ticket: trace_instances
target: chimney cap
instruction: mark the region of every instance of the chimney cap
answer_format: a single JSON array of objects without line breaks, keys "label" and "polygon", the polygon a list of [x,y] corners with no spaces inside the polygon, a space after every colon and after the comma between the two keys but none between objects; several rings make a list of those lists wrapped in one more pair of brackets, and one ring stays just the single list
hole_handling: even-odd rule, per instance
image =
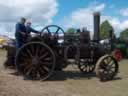
[{"label": "chimney cap", "polygon": [[95,12],[92,14],[96,15],[100,15],[100,12]]}]

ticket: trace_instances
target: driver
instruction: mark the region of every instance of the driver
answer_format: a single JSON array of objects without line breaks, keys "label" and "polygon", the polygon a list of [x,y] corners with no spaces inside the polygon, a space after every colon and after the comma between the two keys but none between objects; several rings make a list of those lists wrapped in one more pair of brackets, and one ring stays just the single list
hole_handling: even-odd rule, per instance
[{"label": "driver", "polygon": [[26,24],[26,31],[29,36],[31,32],[37,33],[41,33],[40,32],[32,28],[31,25],[32,23],[29,21],[27,21]]},{"label": "driver", "polygon": [[18,23],[17,22],[15,29],[16,27],[15,33],[16,43],[16,47],[17,49],[21,47],[24,43],[24,42],[26,35],[26,29],[25,24],[26,20],[23,16]]}]

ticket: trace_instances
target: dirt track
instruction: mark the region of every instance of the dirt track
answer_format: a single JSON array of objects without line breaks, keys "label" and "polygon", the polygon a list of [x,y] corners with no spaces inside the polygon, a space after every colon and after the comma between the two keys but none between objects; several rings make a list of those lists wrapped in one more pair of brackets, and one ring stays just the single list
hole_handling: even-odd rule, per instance
[{"label": "dirt track", "polygon": [[128,67],[127,63],[128,61],[124,60],[121,64],[120,71],[121,73],[119,74],[117,79],[115,80],[103,83],[102,83],[96,78],[94,74],[90,75],[83,75],[77,71],[72,68],[67,68],[66,71],[62,72],[58,72],[54,73],[53,77],[48,81],[43,82],[39,81],[32,81],[22,80],[24,79],[20,76],[16,76],[14,73],[16,72],[13,70],[6,69],[3,67],[3,63],[5,59],[5,53],[4,51],[0,51],[0,62],[1,60],[0,67],[0,96],[128,96],[128,90],[127,92],[128,84]]}]

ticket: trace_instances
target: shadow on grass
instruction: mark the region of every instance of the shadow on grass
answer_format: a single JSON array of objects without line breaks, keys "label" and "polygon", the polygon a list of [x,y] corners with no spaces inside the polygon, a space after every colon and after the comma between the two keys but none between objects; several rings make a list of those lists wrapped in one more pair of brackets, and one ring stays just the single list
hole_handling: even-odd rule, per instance
[{"label": "shadow on grass", "polygon": [[[52,76],[47,80],[45,81],[64,81],[68,79],[78,80],[89,79],[96,78],[96,74],[94,73],[95,72],[86,74],[76,71],[57,71],[55,72],[54,72]],[[122,78],[120,77],[115,77],[114,79],[105,81],[100,81],[103,82],[114,81],[118,80],[122,80]],[[9,74],[16,76],[20,76],[22,75],[17,72],[13,72]],[[30,79],[23,79],[26,80],[32,80]]]},{"label": "shadow on grass", "polygon": [[104,82],[113,81],[122,80],[122,78],[120,77],[116,77],[111,80],[108,80]]},{"label": "shadow on grass", "polygon": [[77,80],[84,79],[90,79],[97,76],[95,75],[97,74],[93,73],[86,74],[76,71],[60,71],[58,72],[54,72],[54,73],[48,81],[63,81],[69,79]]},{"label": "shadow on grass", "polygon": [[[90,79],[97,76],[96,75],[95,73],[84,74],[80,72],[76,71],[57,71],[53,73],[51,77],[47,80],[45,81],[63,81],[68,79],[72,79],[76,80],[85,79],[85,78]],[[23,76],[17,72],[11,72],[10,75],[19,76]]]},{"label": "shadow on grass", "polygon": [[9,74],[16,76],[20,76],[22,75],[17,72],[13,72]]}]

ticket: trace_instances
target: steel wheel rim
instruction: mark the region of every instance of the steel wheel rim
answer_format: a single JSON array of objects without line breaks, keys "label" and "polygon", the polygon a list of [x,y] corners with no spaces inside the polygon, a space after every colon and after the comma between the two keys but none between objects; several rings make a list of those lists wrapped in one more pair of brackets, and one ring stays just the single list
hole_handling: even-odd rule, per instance
[{"label": "steel wheel rim", "polygon": [[[46,32],[51,36],[56,36],[59,41],[59,39],[62,40],[59,38],[60,36],[59,37],[60,31],[63,35],[65,37],[65,33],[63,29],[60,27],[56,25],[49,25],[45,27],[44,27],[41,32],[40,35],[42,37],[44,33],[44,31],[48,31]],[[49,29],[52,28],[56,28],[56,29],[53,33],[52,30]],[[65,42],[65,39],[64,37],[63,39],[64,41],[62,42]]]}]

